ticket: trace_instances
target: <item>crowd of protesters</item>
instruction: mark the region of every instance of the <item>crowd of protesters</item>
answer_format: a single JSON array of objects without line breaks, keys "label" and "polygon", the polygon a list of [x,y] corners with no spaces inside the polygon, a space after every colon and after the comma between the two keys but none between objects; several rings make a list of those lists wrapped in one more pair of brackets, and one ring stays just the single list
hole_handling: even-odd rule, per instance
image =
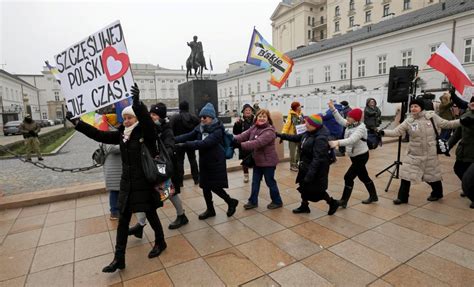
[{"label": "crowd of protesters", "polygon": [[[201,220],[216,216],[213,200],[213,193],[222,198],[227,205],[227,217],[233,216],[239,204],[238,200],[231,197],[225,189],[229,187],[227,173],[225,137],[231,136],[230,148],[238,150],[238,156],[241,161],[244,183],[251,181],[250,192],[247,203],[242,206],[246,210],[258,207],[261,180],[264,179],[270,193],[271,202],[267,205],[268,209],[282,208],[283,203],[275,176],[279,160],[275,146],[288,140],[290,155],[290,170],[297,172],[295,179],[301,199],[301,205],[294,209],[293,213],[311,213],[310,202],[327,201],[329,215],[334,214],[339,207],[347,208],[357,176],[368,191],[368,198],[361,203],[370,204],[378,201],[376,188],[366,167],[369,160],[369,149],[367,141],[370,134],[388,137],[399,137],[409,135],[406,154],[403,158],[400,173],[401,182],[397,198],[392,202],[396,205],[408,203],[410,185],[425,181],[433,189],[427,201],[436,201],[443,198],[442,180],[437,148],[438,138],[435,129],[442,130],[440,138],[446,140],[449,150],[457,144],[454,171],[462,182],[462,196],[468,196],[474,203],[474,96],[469,103],[459,98],[453,90],[441,97],[439,112],[426,110],[425,102],[417,98],[409,101],[409,116],[393,130],[381,129],[381,112],[374,98],[368,99],[365,108],[350,107],[346,100],[339,103],[329,100],[327,112],[303,116],[302,105],[298,102],[292,102],[282,130],[276,130],[270,111],[251,104],[243,105],[240,118],[235,121],[231,134],[225,130],[224,125],[218,118],[214,107],[210,102],[204,105],[197,116],[189,112],[189,104],[184,101],[179,104],[180,112],[168,119],[166,105],[162,103],[153,104],[149,110],[140,100],[138,85],[132,86],[133,104],[122,111],[123,123],[111,122],[109,131],[101,131],[68,114],[67,119],[72,122],[76,130],[105,145],[104,174],[107,190],[110,194],[110,220],[118,220],[118,225],[114,259],[102,272],[112,272],[125,268],[125,255],[128,235],[142,238],[147,219],[155,234],[155,243],[148,256],[152,258],[160,255],[167,247],[157,209],[164,205],[154,183],[149,181],[142,161],[143,147],[147,148],[152,157],[160,157],[159,141],[164,144],[166,154],[170,155],[173,168],[170,178],[175,192],[169,198],[176,211],[176,220],[169,224],[168,229],[176,229],[188,223],[179,194],[183,183],[185,154],[190,162],[192,179],[202,190],[207,209],[197,217]],[[337,147],[339,156],[349,155],[351,164],[344,176],[344,186],[341,199],[335,200],[328,192],[329,181],[328,177],[331,164],[336,161],[335,151]],[[38,128],[26,117],[22,130],[26,139],[37,138]],[[455,105],[463,111],[459,117],[450,112]],[[130,228],[131,216],[136,213],[138,223]],[[29,139],[26,143],[34,149],[35,143]],[[199,155],[199,163],[196,162],[196,149]]]}]

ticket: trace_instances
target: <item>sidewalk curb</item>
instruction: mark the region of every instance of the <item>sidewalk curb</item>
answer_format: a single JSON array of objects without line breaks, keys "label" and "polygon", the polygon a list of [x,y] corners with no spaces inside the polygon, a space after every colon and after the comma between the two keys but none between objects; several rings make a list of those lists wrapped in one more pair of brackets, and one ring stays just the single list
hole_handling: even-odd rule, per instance
[{"label": "sidewalk curb", "polygon": [[[97,182],[93,183],[47,190],[32,192],[0,197],[0,210],[15,208],[18,208],[53,202],[73,199],[104,193],[106,192],[104,182]],[[227,168],[227,172],[232,172],[241,170],[240,160],[231,164]],[[184,175],[184,179],[190,179],[193,177],[188,169]],[[283,158],[280,163],[289,161],[289,158]]]}]

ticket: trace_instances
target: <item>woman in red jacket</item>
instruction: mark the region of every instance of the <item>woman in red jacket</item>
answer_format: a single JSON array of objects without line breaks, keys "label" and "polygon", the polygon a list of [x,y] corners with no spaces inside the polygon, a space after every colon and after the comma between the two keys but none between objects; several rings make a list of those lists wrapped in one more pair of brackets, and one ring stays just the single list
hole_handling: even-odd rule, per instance
[{"label": "woman in red jacket", "polygon": [[245,209],[250,209],[258,207],[258,196],[260,188],[261,177],[265,177],[265,181],[270,190],[270,194],[272,202],[266,206],[270,209],[280,208],[283,205],[275,177],[275,171],[279,160],[275,148],[275,129],[272,122],[269,111],[265,109],[257,111],[255,123],[252,127],[241,134],[235,136],[234,140],[236,144],[241,146],[242,150],[247,151],[252,151],[252,155],[255,163],[253,170],[252,185],[251,195],[248,201],[244,206]]}]

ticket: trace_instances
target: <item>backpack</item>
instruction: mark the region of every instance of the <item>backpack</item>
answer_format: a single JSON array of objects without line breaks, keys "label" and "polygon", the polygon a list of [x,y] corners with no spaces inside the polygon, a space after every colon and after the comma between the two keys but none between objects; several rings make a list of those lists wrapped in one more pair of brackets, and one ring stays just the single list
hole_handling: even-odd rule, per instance
[{"label": "backpack", "polygon": [[234,135],[227,130],[225,130],[223,134],[223,145],[221,145],[224,150],[224,154],[226,159],[232,159],[234,154],[234,149],[232,145],[233,139],[234,139]]},{"label": "backpack", "polygon": [[93,152],[92,157],[93,161],[97,164],[103,165],[105,162],[106,154],[105,149],[103,145],[104,144],[100,144],[98,149],[97,149]]}]

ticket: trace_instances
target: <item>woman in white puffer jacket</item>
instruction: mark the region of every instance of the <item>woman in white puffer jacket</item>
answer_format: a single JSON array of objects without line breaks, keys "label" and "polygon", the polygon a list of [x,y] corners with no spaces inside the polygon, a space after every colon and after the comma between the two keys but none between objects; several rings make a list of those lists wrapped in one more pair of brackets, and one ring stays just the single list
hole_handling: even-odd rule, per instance
[{"label": "woman in white puffer jacket", "polygon": [[347,119],[344,119],[335,108],[331,100],[328,105],[338,123],[346,128],[345,130],[344,139],[329,142],[331,148],[336,148],[340,146],[345,146],[352,163],[344,176],[345,185],[344,187],[343,194],[340,200],[340,205],[345,208],[351,195],[354,183],[354,179],[357,177],[363,182],[366,187],[369,194],[369,198],[361,202],[367,204],[378,201],[378,199],[375,186],[368,174],[366,167],[369,157],[369,150],[367,144],[367,130],[365,124],[361,121],[363,114],[362,110],[358,108],[351,110],[347,115]]}]

